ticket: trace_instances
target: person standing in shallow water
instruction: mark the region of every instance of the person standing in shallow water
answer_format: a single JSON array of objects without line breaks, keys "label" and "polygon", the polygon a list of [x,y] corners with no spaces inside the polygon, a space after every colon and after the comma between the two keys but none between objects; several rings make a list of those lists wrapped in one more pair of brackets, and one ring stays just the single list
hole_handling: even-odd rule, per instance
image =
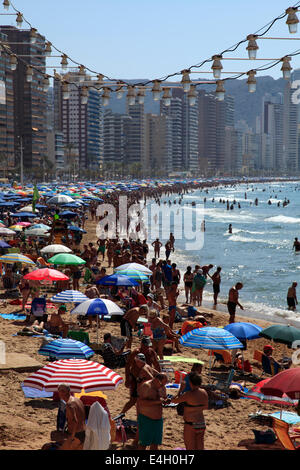
[{"label": "person standing in shallow water", "polygon": [[291,286],[289,287],[287,295],[287,299],[288,309],[294,311],[296,310],[296,305],[298,304],[296,292],[297,282],[293,282]]}]

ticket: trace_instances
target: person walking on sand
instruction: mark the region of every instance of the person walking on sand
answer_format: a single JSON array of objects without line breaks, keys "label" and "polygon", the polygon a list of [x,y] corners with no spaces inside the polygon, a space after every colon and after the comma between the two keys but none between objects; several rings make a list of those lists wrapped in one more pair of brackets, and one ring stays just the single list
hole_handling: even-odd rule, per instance
[{"label": "person walking on sand", "polygon": [[235,319],[236,307],[239,305],[240,309],[244,310],[244,308],[239,302],[239,293],[238,291],[243,288],[243,283],[239,282],[229,290],[228,302],[227,303],[228,312],[230,316],[229,323],[234,323]]},{"label": "person walking on sand", "polygon": [[293,282],[291,286],[290,286],[288,290],[287,297],[288,310],[296,311],[296,305],[298,304],[296,292],[297,282]]},{"label": "person walking on sand", "polygon": [[162,246],[162,244],[158,238],[152,243],[152,245],[154,248],[154,256],[155,258],[159,258],[160,256],[160,249]]}]

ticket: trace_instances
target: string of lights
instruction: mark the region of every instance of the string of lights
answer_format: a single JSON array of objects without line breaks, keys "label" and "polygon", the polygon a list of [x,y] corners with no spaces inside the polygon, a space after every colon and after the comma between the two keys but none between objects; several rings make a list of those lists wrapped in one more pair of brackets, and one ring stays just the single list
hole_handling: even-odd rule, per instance
[{"label": "string of lights", "polygon": [[[18,61],[22,62],[26,67],[26,80],[31,82],[34,70],[43,76],[43,90],[47,91],[50,84],[50,78],[61,81],[63,99],[70,99],[69,86],[75,86],[80,89],[82,105],[88,102],[88,89],[92,88],[102,92],[102,105],[109,105],[110,93],[115,92],[118,99],[122,98],[126,89],[128,105],[134,105],[137,98],[139,105],[144,102],[146,91],[151,90],[154,101],[162,99],[165,105],[169,106],[171,102],[171,94],[170,89],[180,85],[187,94],[189,105],[195,105],[197,96],[196,87],[202,84],[216,84],[216,96],[218,100],[223,100],[225,96],[224,82],[237,79],[247,75],[248,92],[256,92],[256,80],[255,75],[259,72],[269,70],[282,62],[281,70],[285,79],[290,79],[292,68],[290,64],[291,58],[300,54],[300,50],[296,51],[256,68],[242,72],[235,72],[232,76],[221,78],[221,74],[227,74],[231,72],[222,72],[223,67],[222,60],[269,60],[257,57],[258,48],[257,39],[296,39],[300,38],[269,38],[265,36],[277,22],[287,17],[286,23],[289,29],[290,34],[296,34],[299,21],[297,14],[300,0],[293,6],[288,8],[281,14],[253,34],[249,35],[224,51],[187,68],[179,72],[175,72],[158,79],[134,83],[112,78],[83,65],[70,57],[46,39],[44,53],[47,58],[61,58],[60,66],[42,66],[42,70],[35,66],[26,62],[21,55],[14,54],[5,42],[0,41],[0,50],[10,56],[10,64],[11,70],[16,70]],[[24,21],[29,27],[30,44],[35,44],[38,32],[10,0],[3,0],[3,6],[6,11],[11,7],[15,13],[3,13],[16,16],[17,27],[21,28]],[[215,79],[203,81],[190,79],[190,73],[206,73],[198,70],[204,65],[212,62],[211,70]],[[227,53],[236,51],[240,46],[247,42],[248,58],[230,58],[222,57]],[[181,75],[181,82],[168,82],[172,78]],[[56,68],[60,68],[67,73],[61,75],[56,72]],[[54,74],[46,73],[44,69],[54,68]],[[69,61],[78,67],[76,72],[73,67],[69,66]],[[97,76],[95,81],[91,79],[95,77],[88,77],[87,73]],[[61,55],[52,55],[52,48]],[[165,87],[160,86],[163,82],[167,82]],[[76,76],[76,82],[71,79]],[[68,69],[73,70],[70,75]]]}]

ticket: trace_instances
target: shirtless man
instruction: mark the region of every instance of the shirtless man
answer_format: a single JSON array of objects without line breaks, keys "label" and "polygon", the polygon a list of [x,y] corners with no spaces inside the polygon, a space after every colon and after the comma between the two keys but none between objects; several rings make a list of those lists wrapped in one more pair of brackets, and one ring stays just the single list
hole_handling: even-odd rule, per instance
[{"label": "shirtless man", "polygon": [[299,252],[300,250],[300,241],[299,243],[297,236],[294,241],[293,247],[295,251],[295,252]]},{"label": "shirtless man", "polygon": [[139,438],[139,450],[144,450],[149,446],[151,450],[158,450],[158,446],[162,444],[163,430],[162,406],[166,401],[166,390],[165,386],[169,380],[165,374],[158,373],[156,377],[141,384],[139,388],[139,395],[137,403]]},{"label": "shirtless man", "polygon": [[66,401],[66,415],[68,434],[67,432],[67,437],[63,442],[59,449],[60,450],[82,450],[85,438],[85,409],[83,404],[81,400],[72,396],[71,395],[70,386],[66,384],[60,384],[58,387],[58,392],[60,399]]},{"label": "shirtless man", "polygon": [[228,311],[230,316],[229,323],[233,323],[235,320],[235,316],[237,304],[244,311],[244,307],[240,304],[238,300],[239,298],[239,293],[238,291],[243,288],[243,283],[239,282],[229,290],[229,295],[227,305]]},{"label": "shirtless man", "polygon": [[120,325],[121,329],[121,335],[126,337],[127,339],[127,343],[126,341],[125,347],[131,349],[132,341],[132,330],[137,328],[136,327],[137,321],[140,316],[144,314],[145,315],[147,315],[149,310],[148,305],[143,305],[139,307],[135,307],[127,311],[123,317],[122,317]]},{"label": "shirtless man", "polygon": [[154,254],[155,258],[159,258],[160,256],[160,249],[162,246],[162,244],[158,238],[152,243],[152,245],[154,248]]},{"label": "shirtless man", "polygon": [[68,330],[68,325],[62,320],[61,315],[66,313],[66,308],[64,305],[60,306],[56,314],[52,314],[49,321],[46,323],[45,327],[48,331],[50,334],[59,335],[62,331],[63,337],[64,338],[68,337],[67,336]]},{"label": "shirtless man", "polygon": [[170,316],[169,325],[172,330],[175,319],[177,300],[177,298],[179,294],[178,288],[177,290],[178,285],[177,283],[173,281],[167,294],[167,297],[169,305],[169,318]]},{"label": "shirtless man", "polygon": [[294,311],[296,310],[296,305],[298,304],[296,292],[297,282],[293,282],[291,286],[289,287],[287,295],[287,299],[288,309]]}]

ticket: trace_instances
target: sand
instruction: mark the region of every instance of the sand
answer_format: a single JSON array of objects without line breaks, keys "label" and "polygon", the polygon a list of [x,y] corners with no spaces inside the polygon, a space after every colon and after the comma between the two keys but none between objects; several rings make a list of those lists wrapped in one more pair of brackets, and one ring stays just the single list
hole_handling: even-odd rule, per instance
[{"label": "sand", "polygon": [[[40,449],[42,445],[50,441],[50,432],[56,429],[57,404],[50,399],[25,399],[20,384],[30,374],[12,371],[6,371],[0,374],[0,449],[19,450]],[[278,406],[261,404],[253,400],[240,399],[236,400],[231,399],[229,407],[217,410],[208,410],[204,412],[207,424],[207,429],[205,435],[205,448],[209,450],[234,450],[283,449],[279,442],[268,446],[255,444],[252,429],[268,429],[249,420],[248,415],[260,410],[267,414],[279,410]],[[0,339],[6,343],[6,352],[17,353],[24,353],[42,364],[46,365],[48,361],[44,356],[40,356],[37,352],[42,342],[41,338],[18,337],[11,336],[23,327],[22,322],[5,320],[0,317]],[[163,413],[164,419],[164,435],[161,449],[173,450],[177,447],[184,447],[183,436],[183,418],[178,416],[174,408],[165,408]],[[121,384],[116,391],[107,391],[108,401],[108,406],[112,416],[116,416],[130,396],[124,384]],[[208,383],[208,351],[188,348],[182,348],[182,352],[174,354],[198,359],[204,361],[205,365],[203,372],[203,383]],[[262,350],[263,346],[270,342],[264,339],[248,341],[248,349],[245,353],[245,359],[249,359],[253,367],[253,372],[261,376],[261,370],[253,359],[253,353],[255,349]],[[228,315],[211,309],[199,308],[201,312],[212,314],[210,321],[212,326],[225,326],[228,322]],[[100,329],[100,338],[104,333],[109,332],[116,336],[120,336],[120,328],[118,323],[101,322]],[[88,221],[86,225],[88,232],[83,241],[95,241],[94,232],[95,228],[93,223]],[[279,358],[289,352],[285,345],[275,344],[274,358]],[[225,378],[228,370],[224,366],[216,365],[213,369],[214,374]],[[132,449],[132,441],[128,440],[124,447],[119,443],[112,443],[112,449]],[[0,307],[0,313],[7,313],[16,312],[16,306]],[[189,371],[191,365],[183,363],[174,364],[175,369]],[[96,329],[88,329],[91,342],[96,341]],[[136,419],[135,409],[131,409],[126,416],[130,419]],[[255,322],[264,328],[270,324],[262,320]],[[134,335],[133,348],[139,344],[138,336]],[[102,356],[95,355],[92,360],[102,362]],[[248,321],[245,317],[237,317],[235,321]],[[124,378],[124,368],[116,371]],[[75,320],[68,313],[66,319]],[[246,386],[251,388],[251,382],[246,381]],[[253,318],[248,320],[253,323]]]}]

